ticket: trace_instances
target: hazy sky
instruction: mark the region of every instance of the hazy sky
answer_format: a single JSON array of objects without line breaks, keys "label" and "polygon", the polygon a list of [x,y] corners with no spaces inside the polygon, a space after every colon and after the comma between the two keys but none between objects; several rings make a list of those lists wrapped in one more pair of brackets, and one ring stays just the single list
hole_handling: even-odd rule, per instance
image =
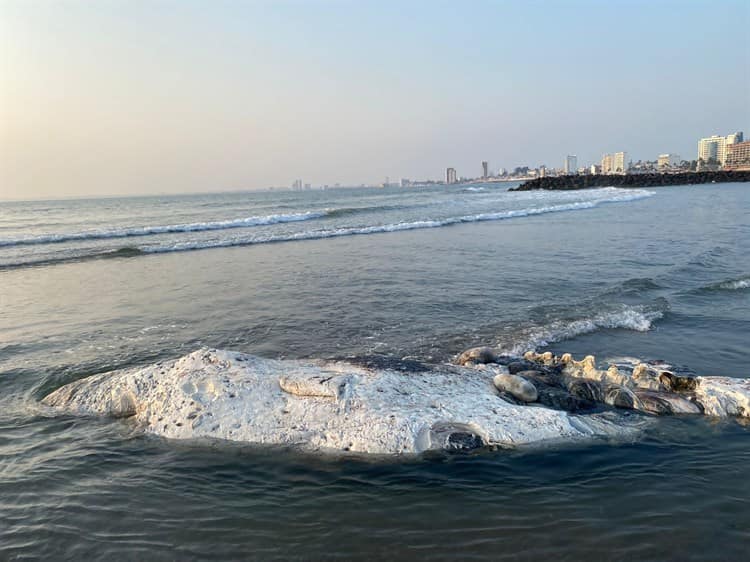
[{"label": "hazy sky", "polygon": [[289,185],[296,177],[315,184],[355,184],[401,178],[441,178],[447,166],[457,167],[459,175],[479,176],[481,160],[488,160],[492,169],[528,164],[561,167],[566,153],[577,154],[581,165],[599,159],[604,151],[627,150],[633,159],[654,159],[659,152],[672,152],[694,159],[698,137],[750,129],[750,3],[746,1],[525,1],[505,2],[312,1],[84,1],[0,0],[0,198],[206,191]]}]

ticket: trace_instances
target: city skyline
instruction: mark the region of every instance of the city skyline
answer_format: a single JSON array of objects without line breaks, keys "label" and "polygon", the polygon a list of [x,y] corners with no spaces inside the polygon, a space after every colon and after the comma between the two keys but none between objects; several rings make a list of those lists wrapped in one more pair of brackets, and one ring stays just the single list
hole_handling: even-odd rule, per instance
[{"label": "city skyline", "polygon": [[[750,75],[747,30],[750,10],[746,3],[727,0],[719,11],[715,3],[635,2],[622,6],[590,2],[502,4],[479,2],[469,7],[442,3],[252,2],[179,3],[179,10],[155,3],[10,2],[0,6],[0,41],[6,54],[0,89],[0,198],[25,198],[203,192],[290,186],[298,177],[313,185],[379,184],[385,178],[442,178],[448,165],[460,175],[479,177],[481,161],[488,161],[490,169],[545,165],[561,169],[566,155],[576,155],[578,165],[599,162],[603,153],[627,150],[631,159],[655,160],[659,154],[679,154],[689,160],[698,138],[750,128]],[[638,28],[639,42],[633,43],[631,29]],[[610,67],[614,57],[621,61],[614,73]],[[617,18],[620,26],[601,25]]]}]

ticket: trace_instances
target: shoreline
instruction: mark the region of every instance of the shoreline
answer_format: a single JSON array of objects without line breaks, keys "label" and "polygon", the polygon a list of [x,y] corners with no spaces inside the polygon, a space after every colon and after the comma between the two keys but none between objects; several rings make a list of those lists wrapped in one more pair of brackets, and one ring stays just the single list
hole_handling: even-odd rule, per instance
[{"label": "shoreline", "polygon": [[713,183],[727,183],[750,182],[750,171],[710,171],[706,172],[668,173],[605,175],[572,175],[538,178],[527,181],[516,188],[512,188],[508,191],[555,190],[574,190],[603,187],[631,187],[635,188],[684,185],[693,185]]}]

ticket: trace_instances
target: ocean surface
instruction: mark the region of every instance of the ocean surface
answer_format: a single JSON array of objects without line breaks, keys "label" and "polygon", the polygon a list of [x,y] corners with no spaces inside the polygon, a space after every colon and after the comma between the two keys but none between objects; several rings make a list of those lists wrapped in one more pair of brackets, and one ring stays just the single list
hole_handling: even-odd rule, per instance
[{"label": "ocean surface", "polygon": [[745,184],[558,192],[507,192],[512,183],[404,189],[347,189],[0,203],[0,559],[135,560],[322,559],[633,560],[742,560],[750,547],[750,427],[733,420],[666,417],[635,442],[389,460],[319,454],[224,443],[187,444],[140,435],[127,421],[45,416],[38,399],[67,382],[96,373],[178,357],[205,345],[278,358],[336,357],[374,354],[439,363],[473,345],[491,345],[513,354],[533,349],[596,355],[601,364],[615,358],[659,359],[705,374],[750,377],[750,188]]}]

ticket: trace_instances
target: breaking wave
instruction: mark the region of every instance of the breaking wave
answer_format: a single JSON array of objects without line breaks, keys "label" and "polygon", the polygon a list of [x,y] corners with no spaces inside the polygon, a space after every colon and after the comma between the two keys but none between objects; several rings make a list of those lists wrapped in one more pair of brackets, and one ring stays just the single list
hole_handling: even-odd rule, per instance
[{"label": "breaking wave", "polygon": [[539,326],[527,329],[521,337],[514,338],[516,343],[506,346],[500,346],[503,351],[512,355],[520,355],[530,350],[534,350],[554,343],[574,338],[580,335],[588,334],[603,329],[624,329],[641,332],[646,332],[650,330],[654,321],[661,319],[665,313],[661,310],[646,308],[642,306],[624,306],[617,310],[599,313],[592,316],[574,320],[557,320],[543,326]]},{"label": "breaking wave", "polygon": [[708,290],[733,291],[736,290],[741,290],[750,288],[750,276],[747,276],[733,280],[729,280],[711,285],[705,288]]},{"label": "breaking wave", "polygon": [[586,201],[505,211],[418,221],[359,227],[345,227],[341,228],[298,232],[293,234],[262,237],[247,239],[232,239],[204,242],[183,242],[168,246],[141,248],[145,253],[161,253],[269,243],[321,239],[348,236],[373,234],[442,227],[459,224],[501,220],[559,212],[590,209],[606,203],[625,202],[650,197],[654,193],[646,190],[636,190],[634,191]]},{"label": "breaking wave", "polygon": [[[510,219],[560,212],[590,209],[603,204],[632,201],[653,196],[653,192],[645,190],[620,190],[614,188],[598,190],[597,197],[589,200],[527,207],[519,209],[442,218],[430,218],[409,222],[303,230],[293,233],[241,235],[203,240],[194,239],[178,241],[173,243],[156,243],[105,249],[82,249],[37,257],[23,258],[17,261],[0,263],[0,270],[12,269],[94,259],[128,257],[149,254],[176,252],[310,240],[435,228],[453,225]],[[26,238],[0,239],[0,247],[53,244],[62,242],[128,238],[169,233],[188,233],[215,230],[242,229],[246,227],[305,221],[323,218],[331,218],[367,212],[375,208],[365,206],[262,216],[257,216],[234,220],[80,232],[76,233],[44,235]]]},{"label": "breaking wave", "polygon": [[86,231],[71,233],[41,235],[33,237],[10,239],[0,239],[0,247],[6,246],[35,245],[61,243],[73,241],[111,239],[148,236],[169,233],[178,233],[233,229],[310,220],[321,218],[327,215],[329,211],[311,212],[267,215],[220,221],[127,228]]}]

